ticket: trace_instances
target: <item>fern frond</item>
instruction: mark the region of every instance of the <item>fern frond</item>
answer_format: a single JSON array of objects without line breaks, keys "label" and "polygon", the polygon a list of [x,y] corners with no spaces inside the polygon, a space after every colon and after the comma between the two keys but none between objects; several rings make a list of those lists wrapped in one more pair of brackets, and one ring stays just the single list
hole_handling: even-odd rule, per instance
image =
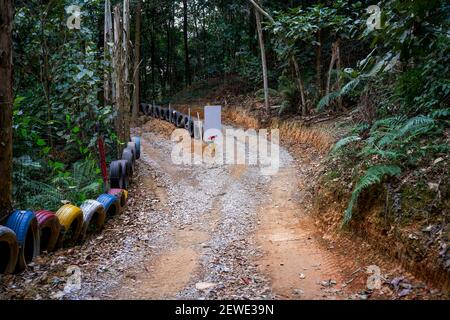
[{"label": "fern frond", "polygon": [[431,113],[431,117],[435,119],[438,118],[446,118],[450,117],[450,108],[446,108],[444,109],[440,109],[436,110]]},{"label": "fern frond", "polygon": [[399,136],[403,136],[409,133],[412,133],[425,127],[431,128],[435,123],[434,119],[431,118],[427,116],[420,115],[420,116],[415,117],[408,120],[406,124],[399,130]]},{"label": "fern frond", "polygon": [[330,94],[324,96],[318,103],[317,106],[317,110],[319,111],[323,111],[324,108],[328,106],[329,106],[330,102],[340,97],[341,95],[341,93],[337,91],[336,91],[329,93]]},{"label": "fern frond", "polygon": [[351,143],[356,141],[360,141],[362,139],[358,136],[349,136],[338,141],[333,148],[332,153],[334,153],[341,149],[343,147]]},{"label": "fern frond", "polygon": [[356,88],[360,83],[363,78],[364,77],[360,76],[356,78],[347,83],[341,90],[340,94],[342,95],[346,95],[348,94]]},{"label": "fern frond", "polygon": [[385,176],[395,176],[400,175],[401,171],[400,167],[393,165],[375,165],[377,166],[370,167],[362,178],[360,179],[352,193],[350,201],[348,206],[344,213],[343,224],[344,225],[348,224],[352,217],[354,207],[362,191],[373,185],[380,183]]}]

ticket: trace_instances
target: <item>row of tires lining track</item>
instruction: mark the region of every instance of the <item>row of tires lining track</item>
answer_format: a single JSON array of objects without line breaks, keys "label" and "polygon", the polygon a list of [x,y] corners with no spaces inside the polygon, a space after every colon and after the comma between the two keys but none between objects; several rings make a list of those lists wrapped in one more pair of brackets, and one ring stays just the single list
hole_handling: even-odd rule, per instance
[{"label": "row of tires lining track", "polygon": [[178,128],[184,128],[190,133],[191,137],[194,137],[194,121],[190,116],[173,109],[169,107],[164,107],[156,105],[144,103],[140,103],[140,111],[144,113],[145,115],[153,117],[157,119],[164,120],[172,124]]},{"label": "row of tires lining track", "polygon": [[87,200],[79,207],[69,204],[62,206],[56,213],[44,210],[34,212],[16,210],[7,218],[5,224],[0,226],[0,274],[25,271],[27,265],[37,256],[44,251],[51,252],[58,249],[72,246],[85,240],[88,235],[98,233],[103,227],[107,219],[123,212],[126,207],[128,196],[128,188],[132,180],[136,160],[140,158],[141,150],[140,137],[133,137],[131,141],[123,151],[121,160],[113,161],[110,165],[110,188],[108,192],[99,196],[96,200]]}]

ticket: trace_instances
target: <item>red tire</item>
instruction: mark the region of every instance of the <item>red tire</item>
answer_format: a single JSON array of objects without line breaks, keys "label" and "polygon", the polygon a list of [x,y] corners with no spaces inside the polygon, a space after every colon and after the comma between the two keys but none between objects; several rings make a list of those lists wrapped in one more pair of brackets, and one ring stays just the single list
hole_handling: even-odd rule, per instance
[{"label": "red tire", "polygon": [[58,217],[53,212],[43,210],[35,212],[35,214],[37,219],[40,232],[40,246],[41,252],[46,251],[50,252],[55,250],[60,233],[61,228]]}]

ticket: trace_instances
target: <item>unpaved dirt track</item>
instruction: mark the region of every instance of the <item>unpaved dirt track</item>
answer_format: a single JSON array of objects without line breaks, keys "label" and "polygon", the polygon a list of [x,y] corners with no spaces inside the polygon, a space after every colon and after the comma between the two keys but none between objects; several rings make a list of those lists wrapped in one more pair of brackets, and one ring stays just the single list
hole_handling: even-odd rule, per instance
[{"label": "unpaved dirt track", "polygon": [[[346,293],[342,287],[336,289],[321,285],[323,281],[332,281],[337,285],[343,283],[342,264],[317,242],[312,219],[298,205],[305,196],[298,189],[298,174],[295,161],[284,148],[280,149],[281,169],[275,176],[263,176],[259,167],[238,165],[210,166],[206,165],[188,166],[176,166],[169,160],[173,144],[165,135],[142,131],[141,135],[143,150],[142,163],[156,170],[160,178],[157,183],[160,201],[156,210],[141,213],[164,216],[163,225],[154,227],[151,238],[158,240],[152,246],[159,249],[147,258],[143,264],[129,270],[121,284],[109,293],[112,298],[127,299],[286,299],[332,299],[345,297]],[[195,288],[197,283],[206,283],[206,289]],[[143,188],[151,186],[144,182]]]},{"label": "unpaved dirt track", "polygon": [[[84,243],[75,247],[40,256],[22,274],[5,276],[0,281],[0,299],[335,299],[398,298],[400,292],[414,288],[416,298],[429,298],[431,289],[417,281],[394,263],[382,258],[365,244],[348,238],[329,235],[325,239],[317,230],[311,208],[312,197],[311,188],[315,180],[310,173],[317,173],[321,157],[308,146],[298,145],[293,158],[285,148],[280,147],[280,170],[274,176],[265,176],[257,166],[231,165],[214,166],[210,165],[180,166],[172,164],[171,155],[173,144],[169,138],[174,127],[162,121],[151,119],[144,125],[133,130],[142,137],[142,153],[126,212],[110,220],[101,234],[92,236]],[[382,290],[366,291],[367,266],[374,264],[380,266],[384,281]],[[79,267],[82,275],[81,288],[62,292],[69,276],[65,270],[71,265]],[[398,276],[405,276],[408,280],[404,288],[398,285]],[[248,157],[255,157],[254,152],[250,148]],[[391,290],[393,278],[396,288]]]}]

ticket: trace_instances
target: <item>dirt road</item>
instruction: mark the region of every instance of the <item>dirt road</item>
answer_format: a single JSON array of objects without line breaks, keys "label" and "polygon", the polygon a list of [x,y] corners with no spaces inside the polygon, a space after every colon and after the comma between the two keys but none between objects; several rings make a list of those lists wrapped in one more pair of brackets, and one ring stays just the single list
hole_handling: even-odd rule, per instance
[{"label": "dirt road", "polygon": [[304,171],[315,165],[319,159],[314,162],[296,162],[285,148],[280,149],[281,170],[275,176],[264,176],[258,166],[233,165],[215,166],[202,165],[192,166],[176,166],[169,160],[173,144],[166,135],[147,131],[150,125],[140,132],[143,142],[142,165],[152,167],[157,173],[157,182],[145,177],[142,187],[157,195],[159,201],[156,208],[143,209],[141,214],[164,217],[152,229],[150,237],[154,251],[135,267],[129,268],[122,281],[107,293],[107,297],[123,299],[270,299],[338,299],[347,298],[356,291],[348,291],[345,276],[358,267],[333,254],[321,243],[313,222],[301,203],[308,201],[306,193],[298,187]]},{"label": "dirt road", "polygon": [[[280,147],[280,171],[272,176],[263,175],[259,167],[240,165],[211,165],[175,166],[170,159],[173,144],[169,138],[171,126],[153,119],[135,131],[142,137],[142,155],[138,165],[139,174],[132,189],[128,210],[122,215],[111,220],[101,235],[92,237],[83,245],[39,258],[23,275],[6,278],[1,284],[5,291],[0,294],[0,298],[114,299],[345,299],[390,298],[394,295],[389,282],[398,275],[411,277],[394,265],[386,264],[357,244],[326,239],[318,233],[311,212],[311,195],[308,187],[312,182],[309,173],[316,171],[321,158],[305,146],[301,156],[296,159],[284,148]],[[81,287],[65,292],[58,291],[67,280],[65,270],[69,264],[81,268]],[[367,267],[372,263],[381,265],[382,290],[367,290]]]}]

